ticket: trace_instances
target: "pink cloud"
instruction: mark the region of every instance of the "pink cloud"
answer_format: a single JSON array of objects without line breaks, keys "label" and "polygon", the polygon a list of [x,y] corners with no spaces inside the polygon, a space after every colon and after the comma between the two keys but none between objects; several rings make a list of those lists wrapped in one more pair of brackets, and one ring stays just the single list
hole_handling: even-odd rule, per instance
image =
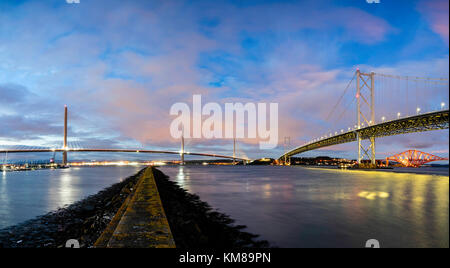
[{"label": "pink cloud", "polygon": [[449,42],[449,4],[448,0],[438,0],[432,1],[429,0],[420,2],[418,6],[418,10],[423,14],[430,24],[433,31],[441,36],[441,37],[448,46]]}]

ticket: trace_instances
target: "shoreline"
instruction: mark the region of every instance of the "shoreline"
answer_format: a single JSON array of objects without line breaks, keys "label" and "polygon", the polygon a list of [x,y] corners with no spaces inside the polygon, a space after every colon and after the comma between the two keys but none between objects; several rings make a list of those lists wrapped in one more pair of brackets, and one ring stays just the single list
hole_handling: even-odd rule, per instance
[{"label": "shoreline", "polygon": [[[444,174],[433,172],[415,172],[411,170],[405,170],[385,169],[342,169],[330,167],[309,166],[297,165],[293,165],[290,167],[301,167],[307,169],[317,169],[330,170],[349,171],[353,171],[366,172],[364,171],[373,172],[380,172],[391,173],[404,174],[425,175],[438,176],[449,177],[449,174]],[[444,169],[446,168],[441,168]]]},{"label": "shoreline", "polygon": [[[94,194],[72,204],[26,221],[0,230],[0,248],[63,248],[68,239],[75,239],[79,241],[81,248],[91,248],[104,231],[126,199],[134,192],[138,180],[145,168],[137,173]],[[227,215],[215,211],[205,202],[201,201],[197,195],[190,194],[175,183],[169,180],[167,176],[158,169],[153,168],[157,188],[173,234],[177,248],[212,248],[269,247],[269,242],[262,240],[256,240],[258,235],[242,231],[247,227],[242,225],[234,225],[234,220]]]}]

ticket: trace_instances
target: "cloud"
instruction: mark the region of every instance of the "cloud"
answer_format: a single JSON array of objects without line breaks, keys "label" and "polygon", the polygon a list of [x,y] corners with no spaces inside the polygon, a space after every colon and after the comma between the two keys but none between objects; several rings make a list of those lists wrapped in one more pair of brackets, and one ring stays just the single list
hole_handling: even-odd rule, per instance
[{"label": "cloud", "polygon": [[47,118],[37,117],[37,118],[21,116],[11,116],[7,115],[5,116],[0,116],[0,122],[2,122],[2,126],[0,129],[0,137],[5,138],[14,139],[18,141],[25,139],[33,139],[38,140],[41,136],[50,135],[55,135],[60,133],[61,129],[53,124],[52,120]]},{"label": "cloud", "polygon": [[443,40],[448,46],[449,42],[449,2],[446,0],[427,0],[425,1],[421,1],[418,5],[418,9],[423,15],[427,20],[431,26],[432,30],[436,33],[440,35]]},{"label": "cloud", "polygon": [[19,85],[13,84],[8,84],[4,85],[0,84],[0,104],[5,105],[16,105],[23,102],[28,98],[30,97],[31,93],[24,87]]}]

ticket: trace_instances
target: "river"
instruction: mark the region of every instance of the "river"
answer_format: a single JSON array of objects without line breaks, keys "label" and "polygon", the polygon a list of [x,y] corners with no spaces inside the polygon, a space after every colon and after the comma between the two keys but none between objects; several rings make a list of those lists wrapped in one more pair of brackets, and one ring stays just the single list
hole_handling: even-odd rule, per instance
[{"label": "river", "polygon": [[449,247],[449,184],[448,169],[435,170],[447,176],[371,171],[349,171],[291,166],[186,166],[184,167],[164,167],[160,169],[188,191],[199,195],[201,199],[222,212],[228,214],[240,224],[247,225],[249,231],[260,235],[274,246],[283,247],[363,247],[368,239],[377,239],[383,247]]},{"label": "river", "polygon": [[73,167],[66,169],[45,169],[29,171],[0,172],[0,229],[47,213],[80,200],[101,190],[125,178],[138,172],[143,167],[129,166],[106,166],[102,167]]},{"label": "river", "polygon": [[[273,246],[284,247],[363,247],[366,240],[377,239],[383,247],[449,247],[449,184],[448,169],[419,169],[421,174],[365,171],[349,171],[293,166],[164,166],[159,168],[188,191],[199,195],[201,199],[220,211],[229,215],[239,224],[248,226],[247,231],[261,235],[261,239],[268,240]],[[43,170],[0,173],[0,228],[15,224],[75,202],[137,172],[142,167],[119,166],[121,167],[88,167],[52,170]],[[437,173],[430,176],[429,172]]]}]

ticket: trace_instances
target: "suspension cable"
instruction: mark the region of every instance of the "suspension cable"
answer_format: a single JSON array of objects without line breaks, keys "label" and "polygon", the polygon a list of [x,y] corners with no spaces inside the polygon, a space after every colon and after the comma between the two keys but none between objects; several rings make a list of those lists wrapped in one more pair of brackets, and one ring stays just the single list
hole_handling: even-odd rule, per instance
[{"label": "suspension cable", "polygon": [[345,89],[343,93],[338,100],[338,101],[334,106],[333,108],[328,115],[325,120],[326,121],[328,121],[333,113],[334,113],[335,110],[342,100],[344,96],[349,88],[351,84],[355,78],[356,76],[356,71],[354,75],[352,78]]}]

